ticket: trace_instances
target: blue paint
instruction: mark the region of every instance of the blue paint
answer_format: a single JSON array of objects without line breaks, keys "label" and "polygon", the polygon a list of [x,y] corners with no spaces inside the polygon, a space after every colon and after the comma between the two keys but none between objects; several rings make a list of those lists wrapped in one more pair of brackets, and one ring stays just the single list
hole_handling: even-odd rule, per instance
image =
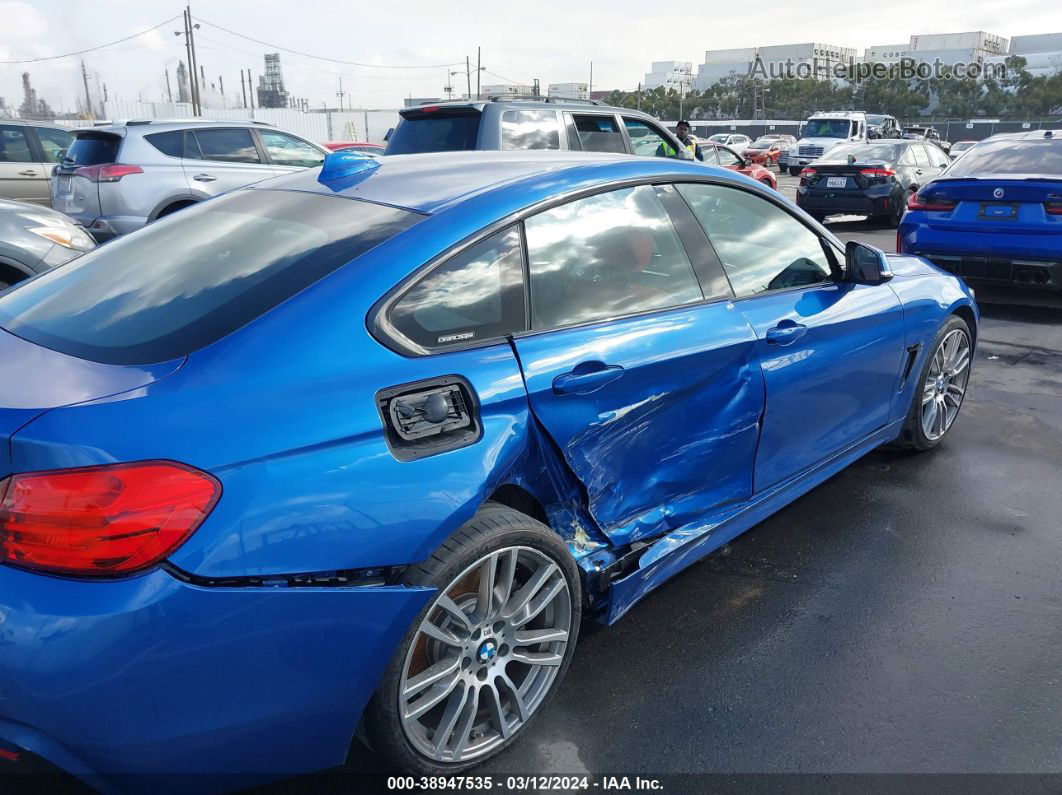
[{"label": "blue paint", "polygon": [[[390,157],[352,173],[320,176],[312,170],[254,186],[251,191],[282,189],[409,207],[428,217],[231,334],[179,361],[141,366],[106,365],[76,359],[0,332],[0,477],[19,472],[158,458],[182,461],[219,479],[224,495],[201,527],[161,567],[135,577],[102,582],[63,579],[0,566],[0,740],[37,753],[99,788],[128,786],[142,772],[247,773],[249,782],[340,764],[379,675],[432,591],[401,587],[223,587],[189,584],[177,572],[200,578],[259,577],[283,586],[285,576],[421,562],[502,486],[530,493],[594,586],[586,601],[612,622],[658,584],[897,433],[917,386],[901,378],[909,346],[921,345],[921,358],[949,313],[976,306],[963,283],[915,257],[891,257],[894,279],[875,287],[841,282],[698,304],[423,356],[401,355],[374,338],[367,323],[379,299],[431,260],[488,227],[516,221],[542,203],[631,181],[708,180],[744,188],[799,212],[777,194],[733,172],[675,160],[602,155],[478,152]],[[375,400],[383,388],[455,374],[474,392],[482,434],[473,445],[406,462],[391,455]],[[599,363],[617,375],[554,389],[558,376],[591,372]],[[787,320],[807,328],[781,346],[766,343],[766,332]],[[602,573],[621,560],[632,567],[611,583]],[[841,246],[824,228],[810,225],[835,246]]]}]

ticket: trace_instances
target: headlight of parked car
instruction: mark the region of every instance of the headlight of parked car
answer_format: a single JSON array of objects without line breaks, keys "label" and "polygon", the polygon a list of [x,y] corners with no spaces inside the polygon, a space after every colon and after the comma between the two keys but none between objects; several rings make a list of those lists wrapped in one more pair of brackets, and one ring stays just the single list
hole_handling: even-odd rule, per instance
[{"label": "headlight of parked car", "polygon": [[87,251],[95,247],[95,240],[82,228],[72,224],[59,224],[55,223],[41,226],[29,227],[28,231],[70,249],[80,251]]}]

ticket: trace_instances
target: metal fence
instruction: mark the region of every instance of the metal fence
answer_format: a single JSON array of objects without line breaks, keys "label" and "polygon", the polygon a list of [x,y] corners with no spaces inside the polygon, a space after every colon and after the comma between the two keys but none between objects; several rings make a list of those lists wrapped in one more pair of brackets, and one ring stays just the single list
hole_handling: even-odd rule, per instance
[{"label": "metal fence", "polygon": [[[319,143],[338,140],[353,140],[382,143],[387,130],[395,126],[399,120],[398,111],[389,109],[357,109],[342,111],[303,111],[291,109],[250,108],[206,108],[200,119],[205,120],[230,121],[260,120]],[[194,119],[190,103],[164,103],[117,101],[107,101],[103,108],[103,119],[56,120],[58,124],[72,128],[93,126],[104,123],[134,119]]]}]

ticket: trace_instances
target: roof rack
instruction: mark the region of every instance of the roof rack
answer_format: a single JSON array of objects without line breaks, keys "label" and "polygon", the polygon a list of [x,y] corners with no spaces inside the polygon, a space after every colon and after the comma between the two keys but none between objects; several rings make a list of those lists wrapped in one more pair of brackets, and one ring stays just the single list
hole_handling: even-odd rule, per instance
[{"label": "roof rack", "polygon": [[490,102],[511,101],[525,101],[542,102],[554,104],[581,103],[595,105],[602,105],[601,101],[590,99],[562,97],[554,96],[505,94],[503,95],[492,95],[488,98]]},{"label": "roof rack", "polygon": [[266,121],[254,119],[220,119],[198,118],[157,118],[155,119],[129,119],[124,121],[114,122],[105,122],[105,124],[123,124],[127,126],[136,126],[157,124],[188,123],[249,124],[267,126],[275,126],[274,124]]}]

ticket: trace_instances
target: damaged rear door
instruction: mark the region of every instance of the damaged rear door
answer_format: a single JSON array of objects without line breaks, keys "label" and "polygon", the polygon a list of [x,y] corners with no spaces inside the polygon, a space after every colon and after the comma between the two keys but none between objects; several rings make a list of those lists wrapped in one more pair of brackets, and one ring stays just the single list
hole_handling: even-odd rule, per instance
[{"label": "damaged rear door", "polygon": [[728,285],[703,236],[691,213],[671,186],[638,185],[592,195],[544,211],[525,220],[530,281],[531,331],[514,339],[534,413],[586,489],[591,514],[616,545],[652,537],[684,525],[720,506],[739,503],[751,497],[753,468],[764,393],[753,330],[731,303]]}]

